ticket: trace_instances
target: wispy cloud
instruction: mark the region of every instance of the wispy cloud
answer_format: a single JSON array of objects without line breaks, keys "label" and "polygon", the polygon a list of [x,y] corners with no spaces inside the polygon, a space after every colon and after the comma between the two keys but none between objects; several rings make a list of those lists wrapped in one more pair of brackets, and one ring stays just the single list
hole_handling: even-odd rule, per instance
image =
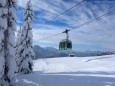
[{"label": "wispy cloud", "polygon": [[[94,18],[110,11],[115,9],[115,5],[114,7],[115,2],[109,3],[111,2],[89,2],[85,1],[84,3],[77,7],[76,7],[69,12],[61,16],[55,20],[45,25],[41,28],[39,28],[39,26],[55,17],[64,11],[71,7],[77,3],[81,1],[81,0],[78,1],[74,0],[32,0],[33,7],[35,12],[35,17],[33,25],[34,30],[33,28],[34,40],[35,42],[38,41],[45,43],[58,44],[60,40],[64,38],[65,37],[64,33],[63,35],[53,37],[48,39],[42,40],[37,40],[55,34],[62,32],[65,29],[70,29],[86,22]],[[112,13],[112,14],[106,17],[101,18],[103,19],[98,19],[94,21],[87,25],[85,25],[70,32],[70,38],[73,42],[73,43],[77,45],[77,44],[94,45],[98,45],[106,48],[115,49],[115,34],[114,36],[115,28],[115,13]],[[20,7],[24,8],[26,3],[29,0],[19,0],[19,7]],[[24,22],[21,20],[19,20],[21,16],[18,17],[19,23]]]}]

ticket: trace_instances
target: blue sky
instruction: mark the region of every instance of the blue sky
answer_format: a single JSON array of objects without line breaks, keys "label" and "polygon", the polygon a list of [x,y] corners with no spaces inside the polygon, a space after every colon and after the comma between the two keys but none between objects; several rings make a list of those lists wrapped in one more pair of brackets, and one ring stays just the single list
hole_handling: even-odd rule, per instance
[{"label": "blue sky", "polygon": [[[50,36],[54,34],[60,33],[66,29],[70,29],[90,20],[96,17],[104,14],[115,9],[115,1],[113,0],[89,0],[86,1],[80,5],[74,8],[70,11],[64,14],[58,18],[51,22],[45,25],[41,28],[39,28],[40,26],[49,20],[57,16],[61,13],[70,8],[81,1],[82,0],[31,0],[33,6],[34,14],[34,19],[32,27],[33,27],[33,38],[34,44],[36,44],[43,47],[53,47],[58,48],[59,42],[63,39],[65,38],[65,34],[63,34],[53,37],[47,39],[41,40],[42,38]],[[115,50],[115,12],[107,16],[100,19],[95,20],[88,24],[74,30],[71,30],[69,33],[69,37],[70,39],[73,43],[73,50],[79,50],[77,51],[88,50],[95,50],[108,51]],[[18,28],[23,25],[23,14],[25,6],[28,0],[18,0],[17,20],[17,26]]]}]

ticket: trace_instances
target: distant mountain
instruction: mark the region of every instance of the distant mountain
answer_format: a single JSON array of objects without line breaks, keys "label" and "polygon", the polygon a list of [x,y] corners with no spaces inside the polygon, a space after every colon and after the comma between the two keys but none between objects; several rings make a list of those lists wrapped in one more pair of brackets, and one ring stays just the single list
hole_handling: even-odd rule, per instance
[{"label": "distant mountain", "polygon": [[89,51],[85,51],[79,52],[81,51],[75,51],[71,50],[61,51],[57,49],[51,47],[47,47],[43,48],[37,45],[34,45],[34,49],[36,57],[35,58],[35,59],[42,58],[48,58],[61,57],[65,57],[70,55],[68,54],[75,54],[75,56],[80,57],[92,56],[96,56],[107,55],[115,53],[113,52],[109,52],[95,51],[91,51],[87,50]]},{"label": "distant mountain", "polygon": [[63,57],[68,56],[68,54],[61,52],[57,49],[51,47],[47,47],[43,48],[37,45],[34,45],[34,49],[36,57],[36,59],[39,58],[48,58],[59,57]]}]

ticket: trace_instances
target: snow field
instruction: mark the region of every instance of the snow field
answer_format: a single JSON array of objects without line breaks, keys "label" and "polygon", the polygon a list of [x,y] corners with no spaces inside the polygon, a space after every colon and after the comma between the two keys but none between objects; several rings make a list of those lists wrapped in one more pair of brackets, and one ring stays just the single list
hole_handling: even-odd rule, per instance
[{"label": "snow field", "polygon": [[65,72],[76,72],[85,71],[89,72],[87,71],[91,72],[89,71],[98,72],[98,71],[101,72],[99,71],[104,72],[115,72],[114,70],[115,66],[115,60],[114,55],[111,55],[111,57],[106,56],[92,57],[64,57],[60,58],[60,57],[58,58],[44,59],[40,59],[36,61],[35,60],[34,69],[36,71],[43,71],[45,73],[50,73]]},{"label": "snow field", "polygon": [[24,75],[22,75],[18,74],[16,78],[16,86],[27,86],[25,85],[32,86],[115,86],[115,55],[107,55],[109,56],[104,56],[86,57],[64,57],[60,58],[60,57],[55,58],[43,59],[39,59],[34,61],[34,72],[30,74]]}]

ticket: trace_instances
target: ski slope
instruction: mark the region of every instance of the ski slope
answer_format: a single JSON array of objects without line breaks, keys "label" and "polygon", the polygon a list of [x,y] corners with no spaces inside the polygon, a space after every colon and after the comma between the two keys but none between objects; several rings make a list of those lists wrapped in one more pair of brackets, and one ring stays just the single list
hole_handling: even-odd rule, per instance
[{"label": "ski slope", "polygon": [[16,86],[51,86],[115,86],[115,55],[105,55],[107,56],[103,56],[87,57],[62,57],[43,59],[39,59],[34,61],[34,72],[30,74],[26,75],[24,75],[18,74],[16,77]]}]

